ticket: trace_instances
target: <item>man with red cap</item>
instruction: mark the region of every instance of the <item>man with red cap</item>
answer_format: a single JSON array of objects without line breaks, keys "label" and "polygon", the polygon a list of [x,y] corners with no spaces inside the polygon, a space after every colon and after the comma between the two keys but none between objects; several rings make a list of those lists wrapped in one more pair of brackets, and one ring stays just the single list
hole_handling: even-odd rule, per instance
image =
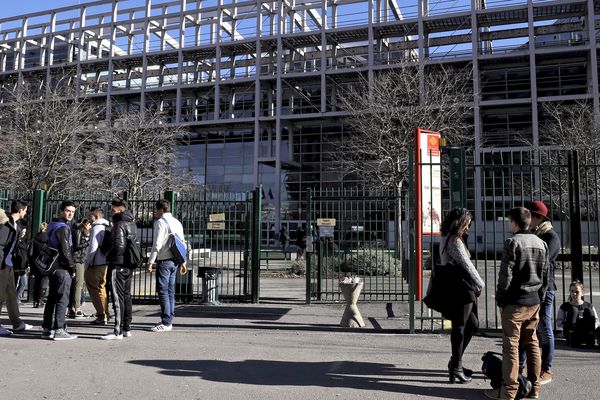
[{"label": "man with red cap", "polygon": [[[540,384],[545,384],[551,382],[553,377],[551,370],[554,351],[553,316],[553,306],[556,288],[555,281],[555,263],[561,247],[560,238],[553,228],[552,224],[548,216],[548,207],[541,201],[532,201],[525,207],[531,212],[531,220],[530,227],[534,233],[547,244],[548,250],[549,265],[548,274],[548,287],[545,298],[541,305],[539,314],[540,320],[537,328],[540,335],[541,353],[542,365],[540,379]],[[525,365],[525,352],[521,350],[520,359],[520,366]]]}]

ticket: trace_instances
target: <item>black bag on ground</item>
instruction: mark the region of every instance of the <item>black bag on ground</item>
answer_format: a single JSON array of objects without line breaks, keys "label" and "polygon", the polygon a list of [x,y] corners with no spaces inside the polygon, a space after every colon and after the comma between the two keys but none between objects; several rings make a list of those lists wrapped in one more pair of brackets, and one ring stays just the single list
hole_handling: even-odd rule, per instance
[{"label": "black bag on ground", "polygon": [[[503,381],[502,376],[502,354],[497,352],[487,351],[482,357],[482,372],[490,380],[490,384],[493,389],[499,389],[502,385]],[[532,388],[532,385],[520,372],[518,376],[519,387],[518,392],[515,398],[516,400],[524,398],[529,394]]]}]

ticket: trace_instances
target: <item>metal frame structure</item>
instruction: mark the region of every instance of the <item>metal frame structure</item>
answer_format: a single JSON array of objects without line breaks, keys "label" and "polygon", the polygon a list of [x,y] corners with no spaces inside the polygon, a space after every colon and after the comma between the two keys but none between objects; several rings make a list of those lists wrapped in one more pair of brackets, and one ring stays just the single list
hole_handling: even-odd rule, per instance
[{"label": "metal frame structure", "polygon": [[[192,135],[188,167],[198,171],[205,184],[230,183],[227,166],[238,162],[235,190],[247,190],[261,183],[273,193],[273,220],[276,226],[284,219],[301,220],[302,194],[307,187],[339,185],[339,176],[326,177],[323,153],[329,151],[325,138],[329,135],[344,135],[343,112],[337,107],[340,90],[356,83],[358,74],[365,74],[372,81],[376,72],[409,60],[422,68],[427,64],[473,64],[475,151],[484,151],[486,146],[508,150],[519,143],[514,137],[525,136],[538,145],[542,102],[587,99],[599,110],[597,35],[600,2],[592,0],[564,0],[544,1],[522,0],[489,1],[483,0],[264,0],[246,1],[224,0],[101,0],[70,7],[0,19],[0,85],[10,88],[24,80],[48,82],[66,70],[74,73],[78,93],[96,101],[102,118],[110,119],[115,111],[134,108],[159,108],[168,115],[169,122],[184,125]],[[224,160],[210,177],[213,162],[230,154],[227,143],[242,142],[243,153]],[[212,142],[226,149],[211,159]]]}]

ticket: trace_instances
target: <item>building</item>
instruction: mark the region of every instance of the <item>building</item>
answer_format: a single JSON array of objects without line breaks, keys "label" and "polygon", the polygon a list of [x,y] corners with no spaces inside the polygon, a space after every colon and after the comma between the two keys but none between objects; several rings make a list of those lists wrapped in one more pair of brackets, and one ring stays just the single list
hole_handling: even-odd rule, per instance
[{"label": "building", "polygon": [[435,1],[369,0],[292,1],[178,0],[100,0],[38,13],[0,19],[0,84],[11,89],[21,79],[45,82],[67,70],[75,72],[77,90],[96,102],[105,119],[117,110],[156,107],[167,113],[169,122],[184,125],[192,135],[189,147],[183,146],[180,167],[192,170],[200,183],[237,191],[263,184],[265,209],[271,210],[269,221],[300,220],[300,206],[305,188],[339,186],[340,175],[327,169],[324,154],[331,150],[327,137],[344,135],[343,112],[337,107],[338,88],[356,81],[357,74],[390,68],[407,57],[416,63],[473,63],[475,100],[475,150],[482,153],[489,147],[507,150],[522,143],[516,139],[523,136],[538,144],[542,102],[587,99],[599,108],[597,38],[599,3],[589,0],[524,1],[446,0]]}]

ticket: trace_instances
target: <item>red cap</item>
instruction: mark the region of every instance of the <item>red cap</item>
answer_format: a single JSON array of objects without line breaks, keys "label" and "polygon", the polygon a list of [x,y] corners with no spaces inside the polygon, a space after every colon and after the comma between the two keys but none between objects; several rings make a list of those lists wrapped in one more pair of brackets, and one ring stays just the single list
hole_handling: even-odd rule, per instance
[{"label": "red cap", "polygon": [[531,213],[541,217],[545,220],[549,221],[548,214],[548,209],[546,205],[541,201],[533,201],[533,202],[528,203],[527,208]]}]

